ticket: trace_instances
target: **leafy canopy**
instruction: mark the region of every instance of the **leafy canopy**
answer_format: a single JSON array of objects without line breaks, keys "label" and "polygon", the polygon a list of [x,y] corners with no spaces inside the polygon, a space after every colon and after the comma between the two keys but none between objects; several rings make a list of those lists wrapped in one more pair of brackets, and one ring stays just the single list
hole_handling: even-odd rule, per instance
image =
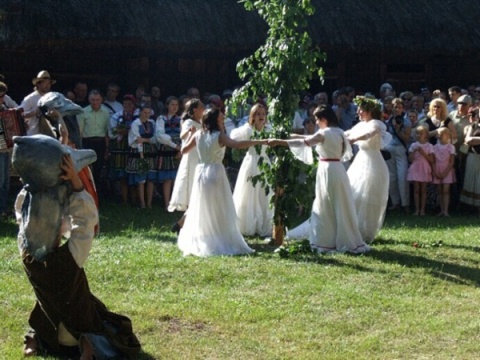
[{"label": "leafy canopy", "polygon": [[[264,45],[257,49],[254,54],[240,61],[237,66],[237,71],[241,79],[245,81],[244,86],[235,92],[232,101],[236,104],[245,104],[249,98],[254,99],[266,96],[268,105],[268,117],[273,132],[268,136],[285,139],[290,136],[294,114],[298,108],[300,92],[309,88],[309,84],[315,74],[323,80],[324,71],[318,64],[320,60],[324,61],[326,56],[312,45],[312,41],[306,30],[307,18],[315,13],[310,0],[241,0],[246,9],[251,11],[256,10],[269,26],[268,35]],[[260,181],[264,187],[274,189],[274,195],[272,200],[275,205],[275,223],[289,225],[288,217],[294,213],[300,203],[307,208],[311,206],[314,189],[314,169],[295,160],[287,148],[278,147],[268,151],[276,156],[270,168],[260,160],[259,165],[263,174],[253,178],[253,182]],[[306,181],[301,181],[301,175],[306,177]]]}]

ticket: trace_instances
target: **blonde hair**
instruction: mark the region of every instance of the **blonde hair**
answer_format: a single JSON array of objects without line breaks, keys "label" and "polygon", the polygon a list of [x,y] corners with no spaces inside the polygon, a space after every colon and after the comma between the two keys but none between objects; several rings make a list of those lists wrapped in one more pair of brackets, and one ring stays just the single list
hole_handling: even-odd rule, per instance
[{"label": "blonde hair", "polygon": [[429,132],[427,127],[423,125],[420,125],[415,128],[416,135],[417,134],[419,134],[423,132],[426,133],[427,137],[428,140],[428,136]]},{"label": "blonde hair", "polygon": [[442,127],[438,129],[438,138],[440,139],[444,133],[447,133],[448,135],[449,141],[451,144],[452,140],[452,135],[451,131],[447,128],[446,127]]},{"label": "blonde hair", "polygon": [[258,110],[260,109],[264,109],[266,113],[266,108],[263,104],[257,103],[254,105],[253,105],[250,111],[249,116],[248,123],[251,125],[253,125],[255,120],[255,116]]},{"label": "blonde hair", "polygon": [[435,116],[434,108],[434,104],[440,106],[441,111],[440,118],[437,120],[444,121],[448,116],[448,111],[446,102],[442,99],[438,98],[435,98],[430,102],[428,116],[431,117]]}]

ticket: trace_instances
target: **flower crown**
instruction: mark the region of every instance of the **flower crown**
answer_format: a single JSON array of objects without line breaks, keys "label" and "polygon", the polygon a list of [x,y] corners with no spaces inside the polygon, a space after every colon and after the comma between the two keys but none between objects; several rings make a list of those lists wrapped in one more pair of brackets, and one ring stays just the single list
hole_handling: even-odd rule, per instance
[{"label": "flower crown", "polygon": [[353,101],[354,103],[362,109],[366,111],[371,112],[376,109],[377,111],[381,110],[381,104],[378,100],[363,96],[356,96]]}]

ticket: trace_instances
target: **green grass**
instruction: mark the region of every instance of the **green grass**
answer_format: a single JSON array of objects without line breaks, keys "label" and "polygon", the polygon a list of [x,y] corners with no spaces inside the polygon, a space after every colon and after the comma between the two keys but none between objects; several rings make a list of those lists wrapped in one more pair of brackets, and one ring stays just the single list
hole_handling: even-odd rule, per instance
[{"label": "green grass", "polygon": [[[143,346],[142,359],[475,359],[480,357],[480,319],[479,315],[480,254],[478,216],[466,214],[447,218],[405,216],[398,213],[389,215],[372,251],[367,256],[335,255],[280,258],[273,248],[256,239],[247,240],[258,251],[254,256],[198,258],[182,256],[176,246],[175,237],[167,230],[179,214],[168,214],[158,209],[141,210],[108,204],[101,209],[101,234],[95,241],[86,269],[92,291],[114,311],[128,315]],[[0,223],[0,314],[3,324],[0,328],[0,359],[21,359],[22,337],[28,328],[27,319],[34,300],[33,292],[22,269],[15,238],[16,226],[13,221]]]}]

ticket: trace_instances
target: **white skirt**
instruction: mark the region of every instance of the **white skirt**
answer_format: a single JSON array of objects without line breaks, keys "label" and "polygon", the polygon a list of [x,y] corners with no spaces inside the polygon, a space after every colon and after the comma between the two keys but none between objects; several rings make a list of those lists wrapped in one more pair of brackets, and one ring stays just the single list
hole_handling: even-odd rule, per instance
[{"label": "white skirt", "polygon": [[254,250],[249,247],[240,232],[230,187],[224,166],[220,164],[199,164],[196,168],[190,201],[186,215],[186,219],[178,238],[178,246],[184,255],[208,256],[219,255],[236,255],[252,253]]}]

